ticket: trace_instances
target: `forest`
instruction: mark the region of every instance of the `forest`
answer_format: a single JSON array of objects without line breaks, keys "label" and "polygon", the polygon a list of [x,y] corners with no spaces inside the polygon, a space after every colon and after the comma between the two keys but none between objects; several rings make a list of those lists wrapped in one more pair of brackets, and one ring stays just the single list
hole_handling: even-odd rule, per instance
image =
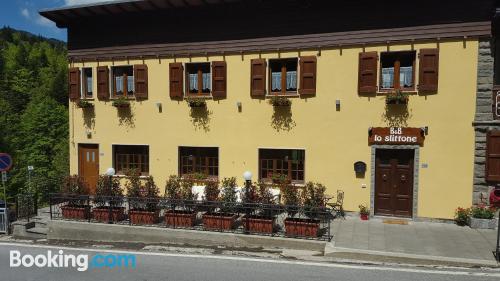
[{"label": "forest", "polygon": [[[67,82],[67,51],[65,42],[45,38],[4,26],[0,31],[0,152],[9,153],[13,158],[13,168],[8,172],[7,191],[8,203],[13,202],[19,193],[38,193],[41,204],[46,202],[49,193],[58,190],[62,178],[69,173],[68,154],[68,113]],[[4,199],[3,188],[0,188],[0,198]],[[27,166],[33,166],[34,170],[29,174]]]}]

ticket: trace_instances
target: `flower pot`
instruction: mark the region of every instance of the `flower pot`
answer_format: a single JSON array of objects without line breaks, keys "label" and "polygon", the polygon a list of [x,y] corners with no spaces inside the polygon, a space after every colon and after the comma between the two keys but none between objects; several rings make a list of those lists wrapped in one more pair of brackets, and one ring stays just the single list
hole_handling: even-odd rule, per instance
[{"label": "flower pot", "polygon": [[196,219],[196,212],[188,211],[172,210],[170,210],[165,213],[165,222],[168,226],[181,227],[193,227],[195,223]]},{"label": "flower pot", "polygon": [[319,233],[319,220],[314,219],[292,218],[286,218],[285,221],[285,228],[287,236],[297,237],[318,237]]},{"label": "flower pot", "polygon": [[[102,207],[100,208],[94,208],[92,211],[93,219],[100,222],[109,222],[110,220],[110,212],[109,207]],[[124,220],[125,217],[124,212],[125,208],[123,207],[119,207],[115,208],[112,208],[111,213],[111,221],[115,222]]]},{"label": "flower pot", "polygon": [[123,108],[128,108],[130,107],[130,103],[125,103],[121,104],[116,104],[112,105],[115,106],[115,107],[120,109]]},{"label": "flower pot", "polygon": [[469,224],[470,228],[477,229],[495,229],[497,226],[497,219],[493,218],[494,219],[483,219],[473,218],[469,218]]},{"label": "flower pot", "polygon": [[76,206],[62,206],[61,209],[63,218],[67,219],[84,220],[88,219],[89,218],[90,208],[87,206],[80,207]]},{"label": "flower pot", "polygon": [[202,102],[203,103],[197,102],[189,102],[189,106],[193,108],[199,108],[206,107],[206,103]]},{"label": "flower pot", "polygon": [[242,219],[243,228],[246,228],[248,222],[248,230],[249,232],[260,233],[268,233],[270,234],[274,232],[274,226],[275,218],[273,217],[255,216],[251,216],[247,218],[246,214]]},{"label": "flower pot", "polygon": [[369,215],[367,214],[360,214],[361,221],[362,220],[369,220]]},{"label": "flower pot", "polygon": [[142,225],[152,225],[158,223],[159,219],[159,212],[158,210],[153,212],[149,211],[135,210],[130,210],[129,213],[129,217],[131,224]]},{"label": "flower pot", "polygon": [[206,229],[225,230],[229,230],[234,228],[235,224],[235,222],[238,216],[237,214],[227,213],[205,213],[202,217],[203,223],[203,227]]}]

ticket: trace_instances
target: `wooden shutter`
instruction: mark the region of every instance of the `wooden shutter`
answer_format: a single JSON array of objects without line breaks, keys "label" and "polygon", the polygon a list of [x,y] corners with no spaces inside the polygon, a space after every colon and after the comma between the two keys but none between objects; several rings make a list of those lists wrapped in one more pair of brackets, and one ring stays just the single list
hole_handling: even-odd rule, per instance
[{"label": "wooden shutter", "polygon": [[135,95],[136,99],[147,99],[148,97],[148,70],[147,65],[143,64],[139,65],[134,65],[134,77]]},{"label": "wooden shutter", "polygon": [[70,100],[78,100],[80,97],[80,72],[79,68],[69,68],[68,75],[68,84],[69,96]]},{"label": "wooden shutter", "polygon": [[97,67],[97,96],[99,100],[108,100],[109,98],[109,68],[106,66],[101,66]]},{"label": "wooden shutter", "polygon": [[227,69],[226,62],[224,61],[216,61],[212,62],[212,94],[213,98],[221,99],[222,98],[226,98],[227,94],[227,78],[226,80],[227,74]]},{"label": "wooden shutter", "polygon": [[251,97],[264,97],[266,93],[266,59],[251,59]]},{"label": "wooden shutter", "polygon": [[372,94],[376,93],[377,89],[377,70],[378,52],[364,52],[359,54],[359,59],[358,82],[358,90],[360,94]]},{"label": "wooden shutter", "polygon": [[493,131],[489,131],[487,134],[486,160],[485,177],[487,181],[500,182],[500,130],[495,130]]},{"label": "wooden shutter", "polygon": [[438,82],[439,60],[439,49],[421,49],[419,56],[420,63],[419,64],[419,83],[418,90],[424,92],[436,92],[438,88]]},{"label": "wooden shutter", "polygon": [[317,58],[314,56],[305,56],[300,58],[300,84],[299,95],[315,95],[316,91],[316,80]]},{"label": "wooden shutter", "polygon": [[183,67],[182,63],[170,63],[169,66],[169,79],[170,97],[174,99],[183,98]]}]

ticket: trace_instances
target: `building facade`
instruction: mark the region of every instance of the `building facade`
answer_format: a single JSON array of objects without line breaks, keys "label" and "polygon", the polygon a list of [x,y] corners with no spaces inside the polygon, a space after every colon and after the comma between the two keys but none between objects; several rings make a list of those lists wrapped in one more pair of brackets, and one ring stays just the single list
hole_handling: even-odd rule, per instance
[{"label": "building facade", "polygon": [[390,11],[369,1],[346,1],[333,4],[328,1],[242,1],[149,0],[145,1],[120,1],[98,5],[79,6],[41,11],[42,15],[68,29],[70,113],[70,173],[83,175],[92,186],[97,176],[113,166],[119,175],[129,168],[137,168],[145,175],[152,175],[159,186],[163,186],[169,175],[199,173],[219,179],[234,176],[243,184],[242,173],[252,171],[255,180],[270,181],[273,176],[284,173],[292,183],[299,186],[309,181],[322,182],[330,195],[341,189],[345,192],[344,209],[355,212],[360,204],[368,204],[373,215],[421,218],[451,219],[457,206],[471,206],[473,194],[483,191],[479,178],[482,155],[476,148],[481,146],[484,129],[479,123],[481,96],[489,94],[491,116],[491,90],[482,68],[492,68],[492,60],[483,56],[490,45],[493,1],[420,1],[416,4],[387,1]]}]

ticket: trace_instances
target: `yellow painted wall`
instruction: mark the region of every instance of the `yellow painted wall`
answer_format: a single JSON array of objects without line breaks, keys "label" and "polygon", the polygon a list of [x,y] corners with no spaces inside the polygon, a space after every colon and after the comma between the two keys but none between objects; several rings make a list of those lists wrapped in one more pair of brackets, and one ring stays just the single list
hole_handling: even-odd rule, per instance
[{"label": "yellow painted wall", "polygon": [[[162,190],[168,175],[177,173],[178,146],[219,146],[219,177],[236,176],[242,183],[242,173],[246,170],[252,171],[256,180],[258,173],[258,148],[300,148],[306,150],[306,181],[317,181],[326,185],[329,193],[334,194],[337,189],[345,190],[345,209],[355,211],[360,203],[370,203],[370,169],[371,149],[367,142],[369,127],[388,126],[383,116],[385,111],[385,97],[379,96],[370,98],[359,96],[357,92],[358,78],[358,55],[362,48],[345,48],[341,51],[337,49],[323,50],[317,61],[317,96],[308,99],[294,98],[291,109],[294,126],[290,131],[276,131],[271,123],[274,108],[264,100],[250,98],[250,60],[259,55],[226,56],[228,74],[227,99],[206,102],[210,112],[208,126],[204,129],[192,122],[188,105],[184,102],[174,101],[169,98],[168,64],[173,61],[169,59],[155,59],[147,60],[149,79],[149,100],[132,103],[132,119],[127,121],[118,119],[117,110],[110,102],[95,101],[95,120],[90,127],[92,137],[87,139],[86,128],[81,109],[72,104],[70,108],[70,137],[71,173],[78,173],[77,151],[78,143],[98,143],[100,151],[100,173],[112,166],[112,144],[146,144],[150,146],[150,172]],[[409,103],[408,127],[429,127],[429,133],[420,152],[420,163],[428,163],[428,168],[420,169],[417,217],[452,218],[455,207],[471,205],[473,172],[474,132],[471,123],[474,117],[478,51],[478,41],[470,39],[464,47],[463,40],[439,43],[440,55],[439,90],[437,94],[425,96],[411,95]],[[353,168],[354,161],[365,161],[368,165],[365,178],[356,178]],[[413,49],[436,48],[436,43],[416,44]],[[366,47],[366,51],[386,52],[387,46]],[[394,45],[389,50],[411,50],[411,45]],[[78,67],[93,67],[95,77],[97,63],[73,64]],[[281,53],[282,57],[298,57],[299,52]],[[278,53],[261,54],[263,58],[278,58]],[[206,57],[192,57],[191,62],[206,62]],[[341,99],[341,110],[336,112],[335,99]],[[224,60],[221,56],[208,57],[209,61]],[[161,114],[156,107],[157,101],[163,104]],[[114,61],[114,65],[126,65],[127,61]],[[242,102],[242,112],[238,112],[236,102]],[[300,55],[316,55],[316,52],[302,52]],[[189,62],[189,58],[180,58],[176,62]],[[111,66],[112,62],[102,61],[98,64]],[[143,62],[131,60],[129,65]],[[94,94],[98,90],[94,82]]]}]

